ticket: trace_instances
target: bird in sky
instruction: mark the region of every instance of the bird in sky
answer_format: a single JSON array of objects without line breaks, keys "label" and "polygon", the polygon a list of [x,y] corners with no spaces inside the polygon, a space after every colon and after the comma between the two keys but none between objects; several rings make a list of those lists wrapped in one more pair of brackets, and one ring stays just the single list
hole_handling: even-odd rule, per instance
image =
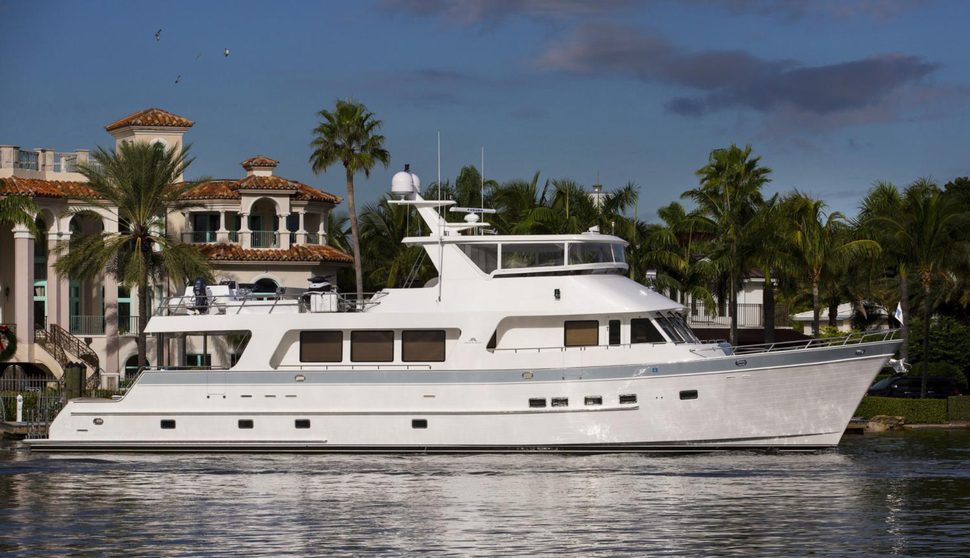
[{"label": "bird in sky", "polygon": [[175,81],[176,84],[180,83],[181,78],[181,74],[178,74],[178,75]]},{"label": "bird in sky", "polygon": [[154,35],[156,42],[160,41],[160,37],[162,30],[161,28],[157,30]]},{"label": "bird in sky", "polygon": [[225,48],[224,51],[224,56],[227,57],[230,55],[230,50],[227,48]]},{"label": "bird in sky", "polygon": [[195,60],[199,60],[201,58],[202,54],[201,51],[200,54],[199,52],[195,58]]}]

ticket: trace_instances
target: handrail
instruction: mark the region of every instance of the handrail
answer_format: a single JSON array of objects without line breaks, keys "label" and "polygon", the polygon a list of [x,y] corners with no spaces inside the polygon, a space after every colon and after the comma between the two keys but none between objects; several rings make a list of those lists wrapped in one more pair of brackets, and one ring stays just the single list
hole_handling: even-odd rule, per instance
[{"label": "handrail", "polygon": [[[735,346],[731,355],[744,355],[783,351],[800,350],[852,345],[893,340],[902,332],[898,329],[859,332],[843,336],[802,340]],[[701,353],[708,351],[713,352],[722,348],[720,347],[706,347],[702,349],[690,349],[696,354],[707,357]]]},{"label": "handrail", "polygon": [[[299,313],[306,313],[310,311],[305,297],[313,293],[304,292],[299,294],[253,293],[242,295],[173,296],[163,299],[153,314],[159,316],[185,315],[234,314],[242,313],[243,309],[264,309],[268,314],[279,308],[291,308],[296,307]],[[346,312],[361,312],[380,304],[379,299],[387,294],[385,290],[374,293],[364,293],[364,299],[357,301],[355,293],[331,293],[337,295],[339,311]]]},{"label": "handrail", "polygon": [[99,358],[96,352],[84,343],[78,338],[57,324],[51,323],[48,328],[48,333],[47,338],[51,344],[59,347],[65,351],[75,355],[87,364],[94,370],[99,370]]}]

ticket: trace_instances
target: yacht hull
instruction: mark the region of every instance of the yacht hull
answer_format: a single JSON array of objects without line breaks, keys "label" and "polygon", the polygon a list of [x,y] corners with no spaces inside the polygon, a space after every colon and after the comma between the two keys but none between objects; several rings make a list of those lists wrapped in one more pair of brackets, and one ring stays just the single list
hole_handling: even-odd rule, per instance
[{"label": "yacht hull", "polygon": [[812,451],[836,446],[863,394],[900,342],[886,341],[845,346],[709,358],[660,366],[643,365],[532,370],[444,371],[411,370],[198,372],[161,371],[145,373],[122,400],[71,400],[52,423],[48,438],[27,441],[35,451],[431,453],[542,452],[583,453],[624,452],[695,452],[729,450]]}]

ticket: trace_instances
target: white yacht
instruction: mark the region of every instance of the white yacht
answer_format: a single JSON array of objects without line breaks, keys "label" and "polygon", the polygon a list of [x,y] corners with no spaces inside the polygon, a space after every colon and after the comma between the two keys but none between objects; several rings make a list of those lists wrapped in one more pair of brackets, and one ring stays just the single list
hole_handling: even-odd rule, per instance
[{"label": "white yacht", "polygon": [[35,451],[525,452],[705,451],[727,449],[811,450],[836,446],[852,414],[876,374],[901,343],[892,332],[832,340],[734,348],[725,343],[700,342],[686,324],[681,305],[626,277],[625,240],[605,234],[514,236],[467,234],[485,226],[474,213],[463,223],[447,223],[438,212],[449,203],[422,199],[414,174],[395,174],[392,191],[419,214],[432,233],[403,241],[423,248],[439,276],[423,287],[385,290],[358,301],[322,287],[293,297],[209,289],[161,303],[146,330],[165,341],[187,334],[250,339],[229,369],[186,369],[162,363],[141,373],[122,398],[70,400],[50,426],[47,438],[28,441]]}]

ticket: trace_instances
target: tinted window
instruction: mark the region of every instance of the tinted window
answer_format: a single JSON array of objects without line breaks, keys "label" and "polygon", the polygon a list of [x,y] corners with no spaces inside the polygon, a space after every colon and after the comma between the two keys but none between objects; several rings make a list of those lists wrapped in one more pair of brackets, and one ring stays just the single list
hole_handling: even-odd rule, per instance
[{"label": "tinted window", "polygon": [[571,243],[569,246],[569,264],[613,263],[613,252],[610,244],[602,243]]},{"label": "tinted window", "polygon": [[656,320],[667,336],[675,343],[683,342],[684,340],[674,327],[667,317],[662,315],[658,315]]},{"label": "tinted window", "polygon": [[508,269],[532,267],[564,266],[564,245],[560,243],[547,243],[543,244],[502,244],[502,269]]},{"label": "tinted window", "polygon": [[631,319],[631,343],[664,343],[665,339],[656,328],[651,320],[646,318]]},{"label": "tinted window", "polygon": [[598,345],[598,336],[599,322],[595,320],[584,320],[582,321],[567,321],[564,325],[564,344],[567,347],[582,346],[593,346]]},{"label": "tinted window", "polygon": [[341,362],[343,359],[342,355],[343,335],[343,331],[302,331],[300,334],[300,358],[301,362]]},{"label": "tinted window", "polygon": [[618,320],[609,320],[609,345],[619,345],[621,342],[621,322]]},{"label": "tinted window", "polygon": [[468,244],[460,245],[459,248],[484,272],[489,273],[498,268],[498,251],[497,244],[475,244]]},{"label": "tinted window", "polygon": [[393,347],[394,335],[392,330],[375,330],[371,331],[351,331],[351,360],[355,362],[393,362]]},{"label": "tinted window", "polygon": [[443,362],[445,358],[445,352],[446,334],[444,330],[416,330],[402,332],[402,361],[407,362]]}]

